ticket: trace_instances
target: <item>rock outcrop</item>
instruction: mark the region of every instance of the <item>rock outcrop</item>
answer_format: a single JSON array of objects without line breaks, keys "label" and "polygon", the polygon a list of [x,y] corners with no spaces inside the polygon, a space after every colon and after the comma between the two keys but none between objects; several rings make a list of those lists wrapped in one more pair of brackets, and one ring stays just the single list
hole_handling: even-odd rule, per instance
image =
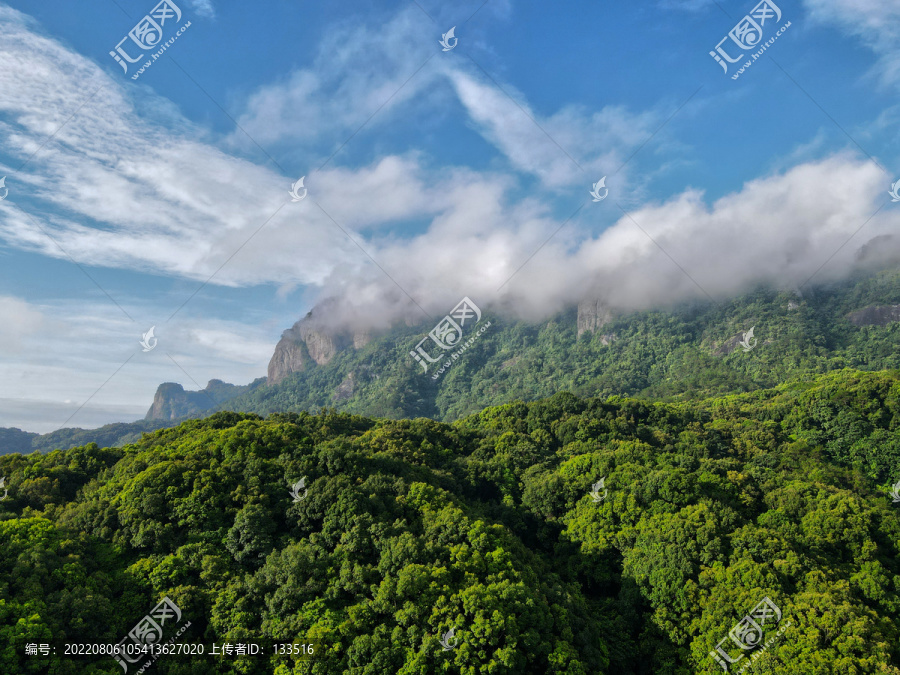
[{"label": "rock outcrop", "polygon": [[313,365],[327,365],[339,351],[352,347],[359,350],[373,340],[369,330],[335,330],[327,324],[329,304],[327,302],[317,306],[302,319],[284,332],[268,365],[267,376],[267,385],[276,384],[294,372],[301,372]]},{"label": "rock outcrop", "polygon": [[343,349],[348,345],[344,335],[336,334],[331,334],[318,327],[305,325],[301,322],[299,326],[299,334],[311,359],[318,365],[327,365],[338,351]]},{"label": "rock outcrop", "polygon": [[296,323],[295,326],[283,332],[282,336],[277,345],[268,365],[267,374],[267,384],[275,384],[291,373],[303,371],[311,359]]},{"label": "rock outcrop", "polygon": [[893,322],[900,321],[900,305],[874,305],[850,313],[846,316],[855,326],[875,325],[882,326]]},{"label": "rock outcrop", "polygon": [[216,406],[214,400],[201,391],[185,391],[181,384],[168,382],[160,384],[156,392],[152,404],[144,419],[152,419],[173,420],[188,416],[191,414],[205,411]]},{"label": "rock outcrop", "polygon": [[186,391],[180,383],[164,383],[158,386],[153,402],[145,417],[148,420],[174,420],[198,415],[214,409],[221,403],[254,389],[263,383],[263,379],[259,378],[249,385],[233,385],[217,379],[210,380],[205,388],[198,391]]},{"label": "rock outcrop", "polygon": [[336,390],[332,398],[333,402],[337,402],[351,398],[355,390],[354,373],[350,371]]},{"label": "rock outcrop", "polygon": [[721,344],[713,343],[713,354],[716,356],[726,356],[738,349],[742,342],[745,334],[742,332],[728,339]]},{"label": "rock outcrop", "polygon": [[604,326],[612,320],[612,312],[604,305],[602,301],[596,298],[588,298],[581,301],[578,306],[577,319],[577,335],[580,336],[587,331],[595,332]]}]

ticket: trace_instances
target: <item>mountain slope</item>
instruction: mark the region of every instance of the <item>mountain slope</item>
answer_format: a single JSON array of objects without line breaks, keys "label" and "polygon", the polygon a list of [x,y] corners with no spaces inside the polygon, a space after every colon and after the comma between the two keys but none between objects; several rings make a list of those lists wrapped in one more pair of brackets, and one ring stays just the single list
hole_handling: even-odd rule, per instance
[{"label": "mountain slope", "polygon": [[[409,354],[431,326],[401,327],[353,349],[344,338],[341,349],[330,350],[322,364],[306,358],[301,371],[279,373],[278,379],[223,404],[226,409],[261,413],[308,410],[331,406],[359,414],[396,418],[422,416],[450,421],[480,409],[517,399],[534,400],[564,389],[583,395],[619,395],[692,398],[754,390],[809,375],[849,367],[870,370],[900,367],[897,349],[900,326],[891,307],[900,301],[900,273],[894,270],[808,291],[802,296],[762,289],[724,303],[695,303],[666,311],[639,312],[626,316],[607,316],[597,304],[586,303],[539,324],[509,321],[486,313],[482,323],[492,324],[437,380],[432,379],[437,363],[426,374]],[[747,353],[737,344],[748,329],[754,328],[756,346]],[[290,349],[302,349],[289,335]]]}]

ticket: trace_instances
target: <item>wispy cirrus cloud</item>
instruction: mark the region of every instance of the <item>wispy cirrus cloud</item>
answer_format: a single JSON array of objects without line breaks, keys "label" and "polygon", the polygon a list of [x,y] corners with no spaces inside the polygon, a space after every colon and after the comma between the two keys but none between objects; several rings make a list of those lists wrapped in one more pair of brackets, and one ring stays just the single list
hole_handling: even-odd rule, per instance
[{"label": "wispy cirrus cloud", "polygon": [[196,13],[199,16],[207,18],[215,18],[215,9],[211,0],[188,0],[188,3],[192,11]]},{"label": "wispy cirrus cloud", "polygon": [[[281,81],[263,85],[249,95],[237,123],[259,144],[289,143],[320,148],[327,155],[370,118],[369,129],[376,129],[391,117],[391,111],[401,107],[424,91],[433,90],[434,70],[427,68],[417,71],[435,51],[432,24],[419,9],[412,5],[398,12],[386,22],[379,21],[381,15],[371,16],[360,15],[357,20],[336,26],[322,38],[313,62],[286,75]],[[231,140],[238,145],[247,143],[246,135],[236,130]]]},{"label": "wispy cirrus cloud", "polygon": [[811,18],[816,21],[835,25],[846,33],[858,38],[879,57],[878,70],[884,82],[895,86],[900,84],[900,4],[870,0],[803,0]]},{"label": "wispy cirrus cloud", "polygon": [[[340,27],[320,44],[315,62],[291,73],[280,82],[263,86],[249,95],[245,110],[238,119],[241,128],[258,143],[319,147],[324,159],[363,124],[368,134],[409,115],[430,112],[436,115],[449,104],[448,97],[455,95],[474,129],[510,161],[510,170],[536,176],[549,188],[568,186],[617,170],[625,159],[646,140],[663,116],[658,110],[633,113],[622,106],[610,105],[596,112],[574,105],[565,106],[549,115],[539,115],[513,85],[489,81],[471,61],[427,60],[435,51],[435,28],[420,11],[414,7],[402,10],[381,26],[365,21]],[[247,143],[243,132],[234,132],[232,142]],[[415,113],[409,110],[414,100]]]},{"label": "wispy cirrus cloud", "polygon": [[608,106],[594,113],[577,106],[566,106],[548,117],[537,114],[520,93],[509,87],[500,88],[458,69],[447,68],[447,75],[475,127],[509,159],[513,169],[537,176],[549,187],[556,188],[578,184],[617,171],[629,154],[648,138],[661,116],[655,112],[631,113],[621,106]]}]

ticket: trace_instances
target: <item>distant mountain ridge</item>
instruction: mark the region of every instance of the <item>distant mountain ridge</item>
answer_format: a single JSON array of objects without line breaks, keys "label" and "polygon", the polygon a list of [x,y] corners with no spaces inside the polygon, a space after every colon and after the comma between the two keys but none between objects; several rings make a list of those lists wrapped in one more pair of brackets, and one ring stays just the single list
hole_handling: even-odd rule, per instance
[{"label": "distant mountain ridge", "polygon": [[237,385],[226,383],[217,379],[210,380],[205,388],[198,391],[186,391],[180,383],[164,383],[159,386],[155,395],[153,403],[145,416],[145,420],[175,420],[199,416],[208,411],[217,409],[220,403],[251,391],[265,382],[265,378],[259,378],[248,385]]},{"label": "distant mountain ridge", "polygon": [[17,428],[0,428],[0,455],[12,453],[29,454],[36,451],[49,452],[59,449],[63,450],[96,442],[99,447],[119,447],[139,440],[144,433],[178,425],[183,419],[178,420],[139,420],[134,422],[109,424],[95,429],[65,428],[43,434],[23,431]]},{"label": "distant mountain ridge", "polygon": [[[545,321],[533,323],[504,319],[483,308],[485,320],[493,322],[490,329],[437,380],[431,379],[440,362],[425,372],[410,353],[433,326],[400,325],[381,335],[329,331],[323,307],[318,306],[284,333],[271,359],[266,384],[222,402],[222,409],[263,414],[333,407],[362,415],[393,418],[426,417],[450,421],[487,407],[518,399],[535,400],[565,389],[582,396],[623,395],[662,398],[692,398],[742,392],[771,387],[795,378],[850,367],[871,371],[900,367],[896,346],[900,333],[900,269],[860,275],[844,282],[812,288],[802,293],[761,288],[723,302],[695,301],[665,310],[617,314],[593,296]],[[741,348],[742,336],[751,328],[756,329],[752,351]]]},{"label": "distant mountain ridge", "polygon": [[[178,383],[161,384],[144,421],[107,425],[96,430],[64,429],[43,436],[14,429],[0,429],[0,453],[66,448],[93,441],[101,445],[118,446],[139,438],[140,434],[221,409],[257,413],[315,411],[325,406],[373,417],[402,418],[428,417],[448,421],[513,400],[535,400],[565,390],[584,396],[626,395],[659,398],[694,398],[752,391],[846,367],[870,370],[900,368],[900,270],[893,269],[797,293],[760,289],[726,302],[692,302],[667,310],[617,315],[596,298],[591,298],[539,324],[508,320],[485,311],[483,321],[492,321],[491,328],[437,380],[432,379],[437,363],[426,374],[409,353],[433,326],[401,324],[384,334],[328,328],[327,304],[318,306],[282,334],[269,363],[268,374],[247,385],[234,385],[213,379],[200,391],[187,391]],[[758,343],[749,353],[739,347],[744,333],[753,326]]]}]

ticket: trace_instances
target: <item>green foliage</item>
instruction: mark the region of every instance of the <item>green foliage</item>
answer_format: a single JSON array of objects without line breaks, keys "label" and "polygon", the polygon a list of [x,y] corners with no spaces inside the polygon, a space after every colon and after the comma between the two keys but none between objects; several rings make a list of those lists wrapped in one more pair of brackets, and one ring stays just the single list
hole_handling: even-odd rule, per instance
[{"label": "green foliage", "polygon": [[[87,446],[45,454],[0,456],[0,474],[9,476],[10,497],[0,503],[0,654],[5,672],[120,673],[111,657],[43,661],[22,655],[22,642],[119,640],[165,595],[175,601],[192,627],[180,640],[209,644],[252,637],[270,646],[265,656],[213,661],[211,657],[162,657],[153,668],[159,673],[472,674],[722,673],[709,651],[765,596],[781,608],[783,632],[752,671],[774,673],[900,673],[900,512],[885,488],[900,478],[900,373],[844,370],[767,390],[695,401],[657,402],[617,397],[584,399],[564,391],[534,403],[512,402],[470,415],[451,425],[427,419],[377,420],[334,411],[259,415],[225,412],[148,434],[122,449]],[[270,653],[273,641],[316,640],[320,648],[312,662]],[[287,488],[304,476],[308,492],[296,502]],[[589,491],[603,477],[606,497],[595,502]],[[456,648],[444,651],[439,640],[454,628]]]}]

